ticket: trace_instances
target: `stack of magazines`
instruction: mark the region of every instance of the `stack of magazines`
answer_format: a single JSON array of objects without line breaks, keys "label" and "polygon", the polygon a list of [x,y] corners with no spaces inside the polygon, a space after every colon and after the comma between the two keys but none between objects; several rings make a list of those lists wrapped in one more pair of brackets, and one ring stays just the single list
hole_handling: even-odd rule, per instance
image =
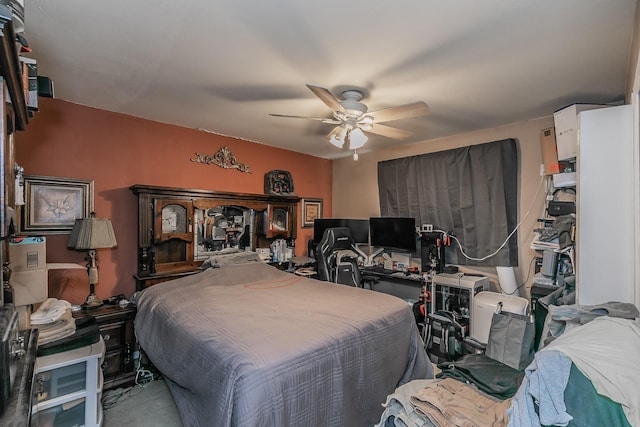
[{"label": "stack of magazines", "polygon": [[546,227],[540,228],[534,230],[535,235],[530,247],[534,250],[556,250],[560,249],[559,243],[559,239],[556,231],[551,227]]}]

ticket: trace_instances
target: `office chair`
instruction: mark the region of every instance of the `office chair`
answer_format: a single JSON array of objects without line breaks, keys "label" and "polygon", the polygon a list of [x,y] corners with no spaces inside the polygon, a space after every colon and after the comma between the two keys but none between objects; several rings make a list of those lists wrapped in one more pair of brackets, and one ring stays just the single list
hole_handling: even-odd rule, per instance
[{"label": "office chair", "polygon": [[[318,279],[357,287],[361,287],[361,278],[354,249],[355,245],[348,228],[344,227],[327,228],[316,248],[316,256]],[[354,256],[346,256],[340,253],[343,251],[352,251]]]}]

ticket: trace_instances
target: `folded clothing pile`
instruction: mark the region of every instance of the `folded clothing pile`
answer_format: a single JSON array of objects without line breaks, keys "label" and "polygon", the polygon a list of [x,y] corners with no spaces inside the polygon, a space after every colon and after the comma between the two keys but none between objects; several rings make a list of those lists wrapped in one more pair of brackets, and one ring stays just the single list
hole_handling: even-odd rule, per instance
[{"label": "folded clothing pile", "polygon": [[507,414],[511,399],[501,400],[488,395],[478,390],[474,385],[465,383],[452,378],[421,380],[411,381],[397,388],[394,393],[388,396],[386,401],[383,405],[385,409],[379,423],[374,427],[442,427],[455,426],[468,427],[479,426],[506,427],[508,421]]},{"label": "folded clothing pile", "polygon": [[53,298],[47,298],[35,312],[31,314],[31,325],[39,330],[38,341],[38,345],[50,343],[73,335],[76,330],[76,325],[71,313],[71,304],[66,301]]}]

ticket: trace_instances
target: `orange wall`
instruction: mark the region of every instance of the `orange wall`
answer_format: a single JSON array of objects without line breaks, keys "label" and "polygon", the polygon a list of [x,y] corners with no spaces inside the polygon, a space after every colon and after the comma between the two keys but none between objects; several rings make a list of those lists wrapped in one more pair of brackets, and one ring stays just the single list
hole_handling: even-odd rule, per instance
[{"label": "orange wall", "polygon": [[[25,170],[25,174],[84,179],[93,179],[95,188],[94,207],[97,217],[111,217],[118,241],[118,247],[112,250],[98,250],[99,282],[95,290],[101,299],[122,293],[130,297],[135,290],[134,275],[137,263],[137,199],[128,188],[134,184],[143,184],[225,191],[264,194],[264,173],[274,169],[283,169],[292,173],[295,193],[302,198],[323,198],[325,212],[331,212],[332,161],[182,127],[145,120],[53,99],[41,98],[39,102],[40,111],[30,121],[27,130],[16,134],[16,160]],[[63,297],[73,303],[81,303],[88,292],[86,272],[82,270],[50,272],[50,296]],[[239,162],[249,164],[252,174],[189,161],[197,153],[213,154],[223,146],[229,147]],[[66,249],[68,235],[47,235],[47,262],[74,262],[84,264],[84,253]],[[296,255],[306,254],[306,240],[312,237],[312,229],[299,228],[296,244]],[[64,288],[63,294],[57,294],[60,287]]]}]

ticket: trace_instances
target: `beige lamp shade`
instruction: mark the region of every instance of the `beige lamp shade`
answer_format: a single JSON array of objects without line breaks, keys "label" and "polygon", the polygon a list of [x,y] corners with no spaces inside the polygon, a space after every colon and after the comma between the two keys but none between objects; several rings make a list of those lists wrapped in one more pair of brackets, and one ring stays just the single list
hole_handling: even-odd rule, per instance
[{"label": "beige lamp shade", "polygon": [[81,219],[76,219],[75,223],[70,236],[68,247],[77,250],[83,250],[107,248],[112,248],[117,246],[116,237],[110,219],[106,218],[95,218],[92,213],[92,217]]}]

